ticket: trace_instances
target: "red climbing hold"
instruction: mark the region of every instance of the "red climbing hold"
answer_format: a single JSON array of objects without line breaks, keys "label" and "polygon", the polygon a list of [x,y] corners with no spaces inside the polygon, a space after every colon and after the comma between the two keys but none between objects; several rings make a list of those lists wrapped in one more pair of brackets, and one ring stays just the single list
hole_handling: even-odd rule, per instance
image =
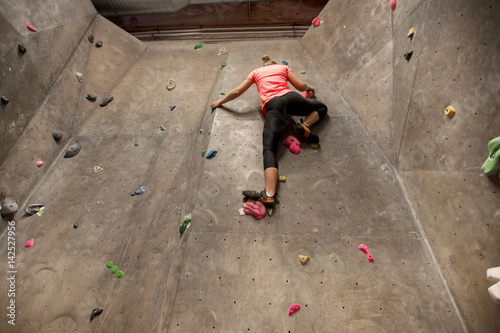
[{"label": "red climbing hold", "polygon": [[314,27],[318,27],[320,25],[321,21],[318,17],[315,17],[312,21],[312,23]]},{"label": "red climbing hold", "polygon": [[289,316],[296,312],[300,310],[300,308],[301,308],[299,304],[293,303],[290,307],[289,312]]},{"label": "red climbing hold", "polygon": [[369,251],[367,246],[363,244],[361,244],[358,246],[358,250],[359,249],[365,253],[367,257],[368,260],[372,262],[375,260],[373,258]]},{"label": "red climbing hold", "polygon": [[284,145],[289,148],[292,153],[297,155],[298,154],[299,154],[301,150],[300,148],[301,144],[299,140],[295,137],[291,135],[289,135],[283,142]]},{"label": "red climbing hold", "polygon": [[243,205],[243,212],[248,215],[252,215],[259,220],[265,217],[266,213],[266,208],[262,202],[249,199]]},{"label": "red climbing hold", "polygon": [[26,22],[26,25],[28,29],[32,31],[37,32],[37,29],[29,24],[30,23]]},{"label": "red climbing hold", "polygon": [[395,0],[390,0],[390,7],[393,12],[395,10],[397,1]]},{"label": "red climbing hold", "polygon": [[315,93],[311,90],[307,90],[309,91],[304,91],[302,94],[303,97],[308,98],[312,98],[314,94]]},{"label": "red climbing hold", "polygon": [[31,239],[27,241],[25,247],[31,247],[33,245],[34,241],[34,239]]}]

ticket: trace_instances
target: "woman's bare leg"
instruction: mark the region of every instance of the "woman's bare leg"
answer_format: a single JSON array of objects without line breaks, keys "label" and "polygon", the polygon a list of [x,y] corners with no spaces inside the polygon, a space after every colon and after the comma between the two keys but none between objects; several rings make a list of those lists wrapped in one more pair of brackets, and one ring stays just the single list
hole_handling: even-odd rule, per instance
[{"label": "woman's bare leg", "polygon": [[268,167],[270,168],[265,169],[265,190],[270,194],[273,196],[275,195],[278,178],[279,173],[277,168],[272,167]]}]

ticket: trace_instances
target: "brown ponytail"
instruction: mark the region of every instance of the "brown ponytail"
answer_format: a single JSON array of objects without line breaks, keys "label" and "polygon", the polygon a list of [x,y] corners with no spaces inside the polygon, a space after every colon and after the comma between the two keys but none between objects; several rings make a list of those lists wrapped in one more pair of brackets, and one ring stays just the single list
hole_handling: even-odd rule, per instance
[{"label": "brown ponytail", "polygon": [[268,55],[263,55],[262,58],[263,63],[264,61],[264,66],[272,65],[276,64],[276,62],[271,60]]}]

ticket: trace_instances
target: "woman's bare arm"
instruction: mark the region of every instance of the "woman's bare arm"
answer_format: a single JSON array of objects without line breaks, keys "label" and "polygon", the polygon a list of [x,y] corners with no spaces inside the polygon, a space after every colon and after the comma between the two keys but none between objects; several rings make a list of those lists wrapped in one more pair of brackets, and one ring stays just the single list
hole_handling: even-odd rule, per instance
[{"label": "woman's bare arm", "polygon": [[301,80],[292,72],[288,72],[288,79],[290,82],[297,90],[302,91],[313,91],[314,94],[315,90],[314,87],[310,86],[306,83]]},{"label": "woman's bare arm", "polygon": [[253,83],[250,79],[245,79],[238,87],[234,89],[224,96],[224,98],[216,100],[216,101],[211,104],[211,108],[215,108],[220,106],[228,102],[237,98],[243,94]]}]

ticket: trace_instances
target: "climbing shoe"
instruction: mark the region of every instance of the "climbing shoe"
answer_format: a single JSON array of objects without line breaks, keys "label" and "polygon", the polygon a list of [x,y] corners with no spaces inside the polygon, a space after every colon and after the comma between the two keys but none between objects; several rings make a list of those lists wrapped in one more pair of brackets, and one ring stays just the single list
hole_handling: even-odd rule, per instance
[{"label": "climbing shoe", "polygon": [[245,197],[260,201],[260,202],[264,203],[265,206],[269,208],[274,208],[275,203],[278,196],[276,193],[273,197],[268,197],[266,194],[266,190],[261,191],[257,191],[245,190],[246,191],[242,191],[242,193]]},{"label": "climbing shoe", "polygon": [[296,131],[301,135],[308,139],[310,143],[319,143],[319,137],[311,132],[309,126],[308,126],[302,122],[296,125]]}]

